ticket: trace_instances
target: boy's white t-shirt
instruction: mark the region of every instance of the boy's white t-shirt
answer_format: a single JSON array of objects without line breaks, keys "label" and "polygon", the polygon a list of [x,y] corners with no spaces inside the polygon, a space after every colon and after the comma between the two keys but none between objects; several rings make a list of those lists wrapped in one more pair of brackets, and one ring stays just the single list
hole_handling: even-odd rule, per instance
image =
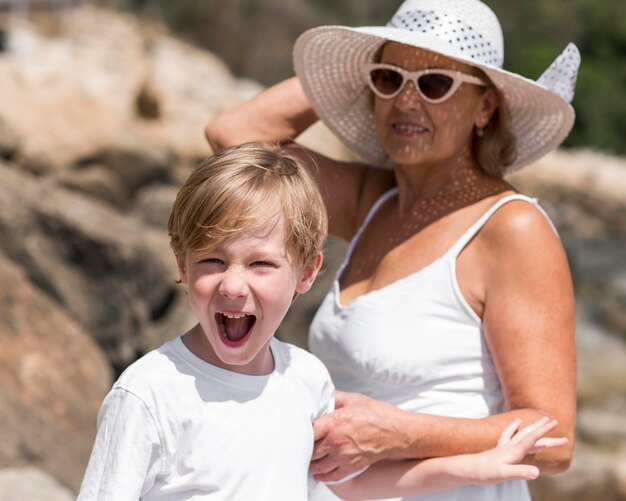
[{"label": "boy's white t-shirt", "polygon": [[191,353],[179,337],[139,359],[123,373],[103,402],[98,418],[98,432],[78,499],[82,501],[168,500],[256,500],[289,501],[306,500],[308,471],[313,445],[312,421],[334,407],[334,389],[327,370],[319,360],[304,350],[273,339],[270,346],[275,362],[275,370],[267,376],[242,375],[208,364]]}]

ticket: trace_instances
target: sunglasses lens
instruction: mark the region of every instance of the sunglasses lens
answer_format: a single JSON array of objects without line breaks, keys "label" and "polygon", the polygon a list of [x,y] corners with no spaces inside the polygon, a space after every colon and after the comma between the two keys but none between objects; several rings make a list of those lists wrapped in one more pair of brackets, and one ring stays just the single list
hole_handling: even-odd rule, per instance
[{"label": "sunglasses lens", "polygon": [[452,77],[446,75],[434,73],[423,75],[418,79],[419,88],[423,95],[430,99],[437,100],[445,97],[453,86],[454,81]]},{"label": "sunglasses lens", "polygon": [[375,69],[370,72],[370,76],[371,82],[374,87],[380,94],[385,96],[394,94],[402,85],[403,81],[403,76],[399,73],[391,69]]}]

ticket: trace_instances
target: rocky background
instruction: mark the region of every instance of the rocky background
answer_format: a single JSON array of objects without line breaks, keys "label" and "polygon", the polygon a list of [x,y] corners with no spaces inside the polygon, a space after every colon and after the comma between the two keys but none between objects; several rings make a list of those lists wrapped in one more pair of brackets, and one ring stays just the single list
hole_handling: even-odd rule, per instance
[{"label": "rocky background", "polygon": [[[141,23],[133,17],[86,5],[56,12],[0,13],[0,501],[27,500],[65,501],[73,498],[79,487],[94,436],[97,411],[114,378],[133,360],[192,325],[183,289],[177,283],[165,225],[177,188],[201,158],[210,153],[202,134],[203,125],[213,115],[253,95],[261,86],[235,77],[218,57],[173,38],[162,25]],[[579,396],[578,438],[573,466],[567,473],[541,479],[532,485],[535,500],[626,500],[626,272],[626,160],[588,151],[557,151],[510,180],[524,192],[539,197],[559,229],[572,266],[578,302]],[[288,316],[288,326],[279,336],[304,347],[306,327],[333,275],[346,244],[330,240],[326,269],[313,292],[300,299]],[[339,158],[348,153],[318,124],[301,138],[303,143]]]}]

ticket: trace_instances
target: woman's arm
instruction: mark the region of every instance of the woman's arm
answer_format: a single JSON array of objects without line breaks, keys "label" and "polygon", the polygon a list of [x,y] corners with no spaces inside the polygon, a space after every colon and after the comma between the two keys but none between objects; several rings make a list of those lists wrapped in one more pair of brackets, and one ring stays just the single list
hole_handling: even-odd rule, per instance
[{"label": "woman's arm", "polygon": [[326,204],[329,216],[329,232],[346,240],[350,240],[370,206],[383,191],[395,182],[390,172],[365,166],[363,163],[337,161],[293,143],[294,139],[316,121],[317,117],[308,100],[297,77],[293,77],[274,85],[250,100],[213,118],[205,127],[205,135],[214,151],[246,142],[255,141],[281,142],[308,165],[315,176]]},{"label": "woman's arm", "polygon": [[206,125],[205,134],[209,143],[214,151],[227,147],[251,141],[268,141],[273,142],[293,139],[318,120],[303,90],[297,76],[283,81],[269,88],[252,99],[232,109],[217,116]]},{"label": "woman's arm", "polygon": [[[471,304],[481,304],[484,331],[503,389],[507,412],[479,419],[454,418],[407,412],[385,403],[375,401],[361,395],[337,393],[337,411],[325,416],[315,423],[316,444],[310,470],[322,481],[337,480],[374,462],[384,459],[424,458],[476,452],[493,447],[502,429],[515,417],[527,424],[546,414],[560,421],[555,435],[568,438],[568,445],[561,449],[542,452],[527,460],[538,466],[542,473],[554,473],[566,470],[571,460],[575,419],[575,359],[573,295],[568,265],[561,244],[542,214],[525,202],[512,202],[499,209],[459,258],[456,274],[462,291]],[[463,283],[480,283],[482,290],[463,291]]]},{"label": "woman's arm", "polygon": [[548,415],[560,421],[555,433],[570,440],[567,448],[542,452],[534,459],[544,472],[561,472],[569,467],[573,450],[576,409],[576,370],[574,296],[570,272],[566,256],[559,239],[542,213],[527,203],[519,201],[507,204],[494,214],[474,252],[488,253],[483,268],[485,291],[483,321],[485,337],[490,350],[502,385],[506,408],[525,412],[524,419],[540,414]]},{"label": "woman's arm", "polygon": [[538,451],[563,446],[568,441],[563,438],[551,439],[541,438],[556,426],[556,421],[544,418],[516,433],[521,422],[518,418],[506,428],[500,437],[496,448],[481,453],[460,455],[422,460],[389,460],[378,462],[360,475],[346,482],[328,486],[334,493],[344,499],[354,500],[418,495],[457,487],[468,484],[492,484],[507,480],[520,479],[530,480],[538,477],[540,471],[536,466],[519,464],[527,455]]}]

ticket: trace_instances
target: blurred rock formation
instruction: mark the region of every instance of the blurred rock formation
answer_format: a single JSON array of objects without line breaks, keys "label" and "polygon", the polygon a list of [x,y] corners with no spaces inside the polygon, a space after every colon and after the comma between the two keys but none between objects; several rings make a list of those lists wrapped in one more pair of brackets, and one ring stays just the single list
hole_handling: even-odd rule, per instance
[{"label": "blurred rock formation", "polygon": [[[8,484],[18,492],[35,492],[39,484],[64,498],[67,488],[76,493],[91,446],[99,404],[117,374],[140,355],[181,333],[193,324],[169,248],[165,225],[178,187],[201,158],[211,153],[203,136],[203,126],[211,116],[253,95],[261,88],[253,82],[234,78],[217,56],[201,51],[173,37],[161,26],[142,23],[130,16],[88,6],[47,14],[0,17],[0,30],[5,33],[0,60],[0,368],[0,469],[0,494]],[[512,183],[539,199],[558,226],[572,266],[578,302],[579,388],[578,444],[571,471],[532,483],[535,500],[594,499],[601,495],[607,501],[626,498],[626,429],[622,423],[626,400],[626,161],[593,152],[557,152],[511,178]],[[331,238],[327,251],[325,270],[312,292],[297,300],[278,336],[305,347],[306,327],[331,281],[346,244]],[[301,137],[302,142],[333,157],[346,158],[350,155],[318,124]],[[18,495],[12,499],[38,499],[36,494]]]}]

